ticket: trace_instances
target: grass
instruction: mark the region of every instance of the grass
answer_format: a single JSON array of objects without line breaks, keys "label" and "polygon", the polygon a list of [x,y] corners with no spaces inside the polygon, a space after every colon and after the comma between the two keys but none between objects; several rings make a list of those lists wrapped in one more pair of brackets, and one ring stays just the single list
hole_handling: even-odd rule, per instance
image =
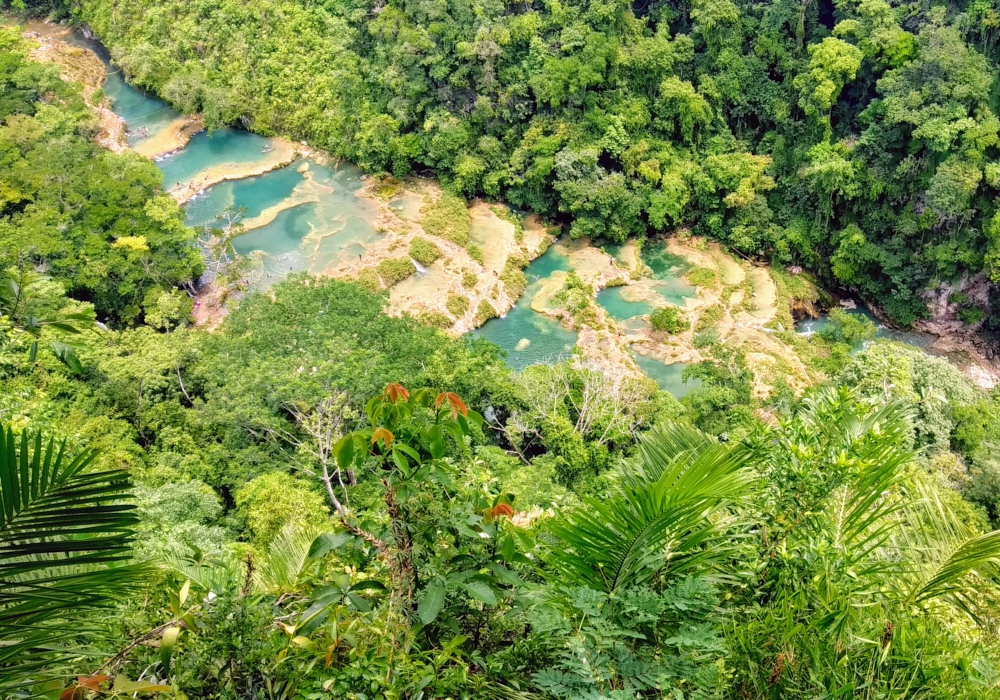
[{"label": "grass", "polygon": [[721,321],[724,316],[725,312],[722,307],[717,305],[708,308],[702,313],[697,322],[695,329],[697,331],[701,331],[715,326]]},{"label": "grass", "polygon": [[484,263],[484,257],[482,251],[479,246],[473,243],[468,243],[467,248],[470,257],[481,265],[485,264]]},{"label": "grass", "polygon": [[426,239],[420,237],[416,237],[411,241],[409,249],[410,257],[425,266],[429,266],[443,255],[441,250],[434,244]]},{"label": "grass", "polygon": [[470,302],[469,298],[461,295],[455,295],[453,294],[448,297],[446,304],[446,308],[451,314],[457,318],[463,317],[470,306]]},{"label": "grass", "polygon": [[471,289],[471,288],[475,287],[478,281],[478,276],[474,272],[467,270],[463,270],[462,275],[462,283],[463,287]]},{"label": "grass", "polygon": [[416,269],[411,260],[407,258],[384,259],[374,270],[382,280],[385,287],[390,287],[415,273]]},{"label": "grass", "polygon": [[464,247],[468,246],[471,229],[471,218],[468,213],[465,200],[449,192],[443,192],[438,200],[423,207],[421,225],[428,234],[434,235]]}]

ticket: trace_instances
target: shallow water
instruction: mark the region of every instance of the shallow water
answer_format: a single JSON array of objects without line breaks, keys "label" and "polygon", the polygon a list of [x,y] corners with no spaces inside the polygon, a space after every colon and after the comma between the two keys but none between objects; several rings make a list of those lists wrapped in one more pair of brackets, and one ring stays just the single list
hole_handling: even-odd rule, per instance
[{"label": "shallow water", "polygon": [[141,128],[145,128],[149,136],[153,136],[173,121],[183,116],[160,99],[127,83],[121,70],[110,64],[110,54],[99,42],[87,39],[77,31],[64,38],[66,43],[93,51],[104,62],[107,69],[107,78],[102,88],[104,93],[112,100],[114,112],[126,122],[129,130],[127,138],[129,144],[134,144],[146,137],[139,136],[136,131]]},{"label": "shallow water", "polygon": [[245,218],[249,219],[259,216],[264,210],[277,205],[291,196],[296,186],[302,183],[304,175],[296,170],[300,163],[296,162],[284,168],[267,173],[261,176],[220,183],[214,186],[204,193],[190,199],[186,206],[188,226],[199,227],[215,225],[216,217],[228,208],[245,207]]},{"label": "shallow water", "polygon": [[696,295],[696,288],[686,282],[683,278],[693,267],[682,257],[669,253],[665,244],[650,242],[643,246],[641,253],[642,260],[651,269],[651,277],[658,282],[655,287],[658,294],[669,303],[679,306],[684,307],[687,299],[694,299]]},{"label": "shallow water", "polygon": [[653,304],[647,301],[632,301],[623,298],[624,286],[606,288],[598,292],[596,298],[597,303],[616,320],[623,321],[636,317],[650,314],[655,308]]},{"label": "shallow water", "polygon": [[507,364],[514,369],[519,370],[537,363],[553,364],[570,357],[577,338],[577,333],[567,330],[557,321],[546,315],[535,312],[529,305],[547,278],[557,271],[568,271],[569,265],[566,256],[559,254],[553,246],[548,251],[534,260],[524,271],[529,284],[515,305],[504,318],[492,319],[472,333],[498,345],[507,352]]},{"label": "shallow water", "polygon": [[[926,350],[936,339],[927,334],[911,331],[903,331],[889,328],[883,325],[862,302],[857,302],[857,309],[844,309],[851,315],[863,316],[874,323],[877,327],[876,338],[891,340],[910,345]],[[827,314],[824,314],[815,319],[808,318],[796,323],[795,330],[800,333],[818,332],[830,326],[831,322]]]},{"label": "shallow water", "polygon": [[169,189],[180,183],[188,182],[201,172],[214,166],[229,163],[239,164],[254,163],[265,159],[264,147],[270,144],[271,139],[244,131],[233,129],[221,129],[209,134],[206,130],[193,136],[185,148],[169,156],[157,160],[157,164],[164,173],[164,188]]},{"label": "shallow water", "polygon": [[639,367],[665,391],[669,392],[679,399],[687,395],[701,384],[701,380],[696,378],[690,379],[686,382],[682,378],[683,369],[688,365],[679,363],[667,365],[652,357],[642,355],[633,352],[633,357]]}]

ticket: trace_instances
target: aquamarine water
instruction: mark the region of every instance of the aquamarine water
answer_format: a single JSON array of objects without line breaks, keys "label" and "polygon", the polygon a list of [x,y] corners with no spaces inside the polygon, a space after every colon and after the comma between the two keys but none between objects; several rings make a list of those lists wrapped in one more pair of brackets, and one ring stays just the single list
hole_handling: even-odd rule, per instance
[{"label": "aquamarine water", "polygon": [[125,121],[129,130],[128,141],[131,145],[142,139],[137,130],[141,128],[146,129],[149,136],[156,134],[172,121],[183,116],[158,98],[127,83],[124,78],[122,71],[111,64],[109,53],[99,42],[86,39],[81,33],[75,32],[64,39],[68,44],[91,50],[104,62],[107,69],[107,78],[102,88],[105,95],[112,100],[114,112]]},{"label": "aquamarine water", "polygon": [[516,371],[537,363],[553,364],[570,357],[578,335],[564,328],[559,322],[544,314],[538,313],[531,309],[530,304],[544,282],[556,271],[569,271],[568,259],[551,246],[545,253],[537,258],[524,270],[528,283],[526,290],[505,317],[490,320],[472,333],[494,343],[507,352],[506,363]]},{"label": "aquamarine water", "polygon": [[665,243],[649,241],[643,247],[641,253],[641,260],[651,269],[651,277],[657,281],[656,288],[657,293],[668,302],[677,306],[684,307],[687,299],[696,299],[696,288],[686,282],[683,278],[693,267],[682,257],[669,253]]},{"label": "aquamarine water", "polygon": [[598,292],[596,298],[597,303],[613,318],[619,321],[625,321],[635,317],[651,314],[655,307],[649,301],[632,301],[624,299],[623,292],[627,287],[620,286],[607,288]]},{"label": "aquamarine water", "polygon": [[233,129],[220,129],[210,134],[204,131],[192,137],[187,146],[174,154],[158,160],[157,164],[164,173],[164,188],[169,189],[178,184],[190,181],[197,175],[208,168],[226,163],[241,164],[251,163],[261,160],[264,154],[263,149],[270,144],[270,139],[245,131]]},{"label": "aquamarine water", "polygon": [[679,399],[687,395],[701,384],[701,380],[696,378],[689,379],[685,382],[682,376],[683,369],[688,365],[679,363],[667,365],[655,358],[638,354],[633,352],[632,354],[638,366],[665,391],[669,392]]},{"label": "aquamarine water", "polygon": [[279,204],[290,196],[297,185],[303,183],[303,174],[298,171],[299,161],[261,176],[220,183],[188,201],[186,208],[188,225],[198,228],[216,225],[216,217],[227,209],[245,208],[245,218],[258,217],[265,209]]}]

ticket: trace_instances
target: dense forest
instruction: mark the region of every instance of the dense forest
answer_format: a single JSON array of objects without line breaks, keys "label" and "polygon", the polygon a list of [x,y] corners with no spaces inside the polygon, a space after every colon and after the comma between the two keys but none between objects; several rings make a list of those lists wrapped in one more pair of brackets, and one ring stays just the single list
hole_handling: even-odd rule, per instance
[{"label": "dense forest", "polygon": [[[432,172],[467,195],[484,194],[542,214],[566,219],[574,236],[600,235],[615,240],[683,227],[723,241],[738,252],[818,270],[829,283],[853,288],[904,326],[926,315],[922,291],[977,274],[1000,280],[1000,220],[994,200],[1000,192],[997,108],[1000,14],[991,0],[948,3],[893,3],[883,0],[736,2],[732,0],[556,1],[538,3],[354,0],[285,0],[194,2],[74,0],[56,6],[90,25],[136,82],[152,89],[186,112],[203,111],[210,124],[239,123],[260,132],[304,138],[373,171]],[[990,311],[987,298],[969,299],[963,318],[975,325]]]},{"label": "dense forest", "polygon": [[[77,86],[60,80],[57,68],[31,61],[17,30],[1,29],[0,48],[0,697],[365,698],[653,699],[722,698],[1000,698],[1000,393],[982,391],[945,360],[893,342],[871,342],[873,324],[835,311],[828,329],[802,342],[802,359],[828,379],[799,396],[788,389],[757,396],[742,348],[720,343],[686,374],[701,383],[680,401],[644,378],[608,376],[577,359],[513,372],[496,346],[384,313],[388,296],[345,281],[299,275],[242,299],[213,333],[191,326],[189,289],[203,271],[202,254],[154,163],[94,145],[95,122]],[[563,222],[571,235],[620,239],[687,227],[749,256],[812,269],[825,280],[857,289],[903,324],[924,316],[923,290],[979,275],[1000,277],[996,98],[1000,9],[993,4],[896,6],[883,2],[735,4],[727,0],[673,3],[558,2],[540,4],[287,0],[12,2],[13,6],[89,24],[133,79],[208,121],[305,138],[374,172],[432,172],[459,195],[489,194]],[[989,318],[988,300],[966,299],[970,326]]]}]

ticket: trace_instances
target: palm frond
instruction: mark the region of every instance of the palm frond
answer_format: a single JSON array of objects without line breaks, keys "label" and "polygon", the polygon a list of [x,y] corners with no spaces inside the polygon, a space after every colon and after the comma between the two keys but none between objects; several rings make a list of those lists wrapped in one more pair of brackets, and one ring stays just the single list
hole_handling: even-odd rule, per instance
[{"label": "palm frond", "polygon": [[723,533],[722,524],[713,516],[730,500],[741,494],[749,480],[743,469],[745,458],[742,452],[727,449],[693,428],[673,425],[654,428],[641,440],[639,465],[633,472],[623,475],[621,486],[606,499],[586,498],[582,506],[549,525],[549,532],[559,541],[548,557],[548,563],[568,580],[600,590],[610,592],[624,586],[641,584],[666,568],[672,576],[681,575],[721,552],[706,547]]},{"label": "palm frond", "polygon": [[134,506],[128,502],[131,488],[125,471],[88,472],[96,453],[85,449],[70,460],[63,443],[44,442],[40,432],[15,434],[0,427],[0,669],[0,688],[32,681],[29,676],[70,650],[63,647],[68,640],[85,636],[87,614],[114,603],[123,592],[136,584],[145,569],[124,565],[130,556],[136,516]]}]

